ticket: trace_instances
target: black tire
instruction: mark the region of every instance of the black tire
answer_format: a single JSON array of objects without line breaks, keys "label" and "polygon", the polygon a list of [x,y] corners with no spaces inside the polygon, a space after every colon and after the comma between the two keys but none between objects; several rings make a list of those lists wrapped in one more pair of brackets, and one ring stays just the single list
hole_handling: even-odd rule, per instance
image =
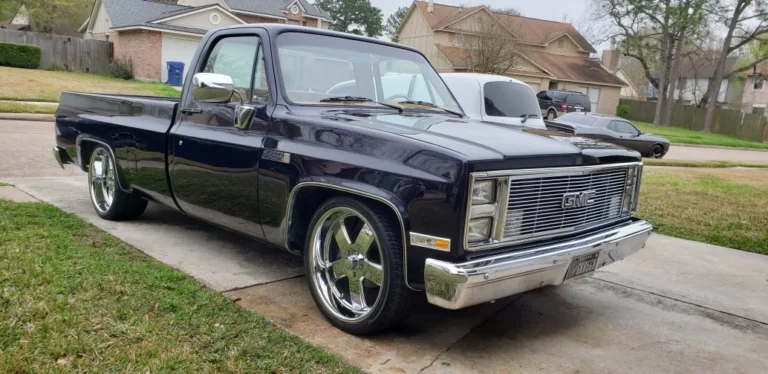
[{"label": "black tire", "polygon": [[557,118],[557,112],[554,110],[549,110],[547,113],[547,118],[548,120],[552,120]]},{"label": "black tire", "polygon": [[[91,157],[88,168],[89,188],[89,193],[94,209],[101,218],[114,221],[132,220],[141,216],[147,207],[148,201],[135,195],[127,193],[120,188],[117,174],[118,170],[114,159],[110,150],[103,146],[99,145],[94,148]],[[106,179],[112,178],[110,189],[100,182],[101,187],[96,186],[96,170],[102,163],[107,162],[106,157],[111,165],[111,169],[101,176]],[[105,204],[107,192],[108,190],[111,197],[109,204]]]},{"label": "black tire", "polygon": [[[408,288],[404,277],[402,237],[399,224],[383,209],[350,197],[337,197],[328,200],[317,209],[309,226],[304,255],[304,261],[308,287],[317,306],[326,318],[336,327],[348,333],[356,335],[372,334],[391,327],[403,321],[410,314],[414,292]],[[336,311],[332,310],[333,306],[319,292],[328,284],[320,283],[326,280],[312,261],[316,252],[312,249],[316,230],[323,230],[317,226],[324,217],[339,209],[350,209],[358,213],[375,232],[383,277],[383,281],[379,288],[376,304],[371,308],[368,315],[357,321],[349,321],[337,316],[341,308],[339,304],[335,304]],[[353,234],[350,230],[350,242],[354,243]],[[326,298],[334,298],[325,294]],[[325,235],[318,234],[318,238]]]},{"label": "black tire", "polygon": [[652,146],[647,156],[650,158],[662,159],[663,155],[663,147],[659,144],[655,144],[657,145]]}]

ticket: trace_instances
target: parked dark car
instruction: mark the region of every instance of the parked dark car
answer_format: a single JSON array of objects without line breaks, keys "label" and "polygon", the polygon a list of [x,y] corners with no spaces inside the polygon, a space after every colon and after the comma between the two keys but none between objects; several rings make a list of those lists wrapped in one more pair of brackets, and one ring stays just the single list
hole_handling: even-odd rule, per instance
[{"label": "parked dark car", "polygon": [[667,139],[647,133],[643,133],[629,121],[619,117],[589,113],[569,113],[553,121],[547,121],[547,127],[550,129],[588,138],[597,139],[619,145],[640,152],[644,157],[661,159],[669,150],[670,144]]},{"label": "parked dark car", "polygon": [[537,97],[542,115],[547,119],[552,120],[564,114],[574,112],[592,112],[590,99],[583,93],[575,91],[551,90],[538,92]]},{"label": "parked dark car", "polygon": [[[189,69],[180,99],[101,94],[63,93],[57,111],[54,156],[60,164],[73,163],[89,174],[90,201],[101,218],[127,221],[141,216],[150,200],[304,257],[306,280],[318,309],[338,328],[354,334],[370,333],[392,326],[407,316],[415,293],[424,292],[429,303],[450,309],[458,309],[581,277],[641,250],[650,234],[652,225],[634,217],[642,169],[640,154],[625,148],[542,129],[531,129],[469,120],[425,55],[407,46],[321,29],[274,24],[232,26],[207,32]],[[385,94],[381,84],[383,75],[416,74],[426,94],[416,98],[407,85]],[[354,82],[342,96],[329,90],[340,83]]]}]

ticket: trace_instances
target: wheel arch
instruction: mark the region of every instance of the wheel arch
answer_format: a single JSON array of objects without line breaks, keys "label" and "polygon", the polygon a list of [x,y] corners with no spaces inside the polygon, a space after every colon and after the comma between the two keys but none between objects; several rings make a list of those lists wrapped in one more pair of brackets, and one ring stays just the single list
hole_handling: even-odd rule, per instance
[{"label": "wheel arch", "polygon": [[83,171],[88,172],[88,164],[92,154],[96,147],[100,145],[105,147],[109,152],[115,164],[118,178],[118,184],[121,190],[125,192],[131,192],[121,167],[119,165],[112,146],[107,141],[87,134],[78,135],[76,142],[77,148],[77,155],[79,166]]},{"label": "wheel arch", "polygon": [[338,184],[316,181],[308,181],[297,184],[292,190],[288,200],[284,233],[285,247],[291,252],[299,254],[304,252],[307,230],[312,217],[322,203],[335,196],[347,196],[360,199],[365,202],[374,204],[382,208],[400,225],[403,254],[404,277],[409,288],[414,289],[408,281],[407,266],[408,261],[407,250],[408,246],[407,235],[407,229],[409,225],[407,210],[401,200],[392,193],[364,183],[345,181],[343,186]]}]

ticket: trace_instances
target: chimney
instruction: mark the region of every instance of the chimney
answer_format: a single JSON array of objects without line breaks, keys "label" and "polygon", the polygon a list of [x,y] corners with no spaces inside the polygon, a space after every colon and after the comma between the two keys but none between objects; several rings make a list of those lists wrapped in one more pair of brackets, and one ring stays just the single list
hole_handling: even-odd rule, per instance
[{"label": "chimney", "polygon": [[616,47],[616,43],[611,43],[610,48],[603,51],[602,56],[602,65],[606,67],[611,73],[616,73],[618,68],[619,58],[619,52]]},{"label": "chimney", "polygon": [[435,0],[429,0],[427,8],[427,12],[429,13],[433,13],[434,9],[433,2]]}]

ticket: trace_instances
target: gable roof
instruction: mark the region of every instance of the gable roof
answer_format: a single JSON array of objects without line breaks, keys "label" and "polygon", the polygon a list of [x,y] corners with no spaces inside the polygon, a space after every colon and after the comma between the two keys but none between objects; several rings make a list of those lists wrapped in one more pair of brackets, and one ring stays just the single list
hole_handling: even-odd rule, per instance
[{"label": "gable roof", "polygon": [[[194,7],[178,5],[176,0],[96,0],[93,14],[99,11],[95,8],[101,2],[105,8],[113,29],[118,29],[132,27],[147,27],[199,34],[204,34],[207,30],[169,25],[165,25],[161,23],[152,23],[155,21],[212,7],[216,4]],[[307,0],[224,0],[234,13],[243,12],[261,14],[285,19],[284,9],[294,2],[298,1],[305,10],[307,16],[318,18],[330,19],[329,14],[313,4],[309,4]]]},{"label": "gable roof", "polygon": [[[549,42],[558,38],[565,34],[569,36],[583,51],[590,53],[597,52],[594,48],[571,24],[519,16],[515,16],[503,13],[491,12],[504,25],[524,42],[537,45],[545,45]],[[442,29],[474,13],[483,8],[487,10],[486,6],[462,7],[434,3],[432,12],[427,12],[428,2],[418,0],[413,2],[416,9],[421,12],[429,25],[434,30]]]}]

